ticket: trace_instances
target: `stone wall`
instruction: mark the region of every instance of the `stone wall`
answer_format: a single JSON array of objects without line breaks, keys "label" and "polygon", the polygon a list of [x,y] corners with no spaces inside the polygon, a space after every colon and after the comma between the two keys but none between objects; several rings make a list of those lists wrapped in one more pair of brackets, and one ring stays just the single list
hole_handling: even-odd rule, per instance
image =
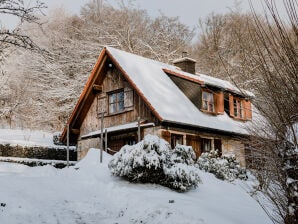
[{"label": "stone wall", "polygon": [[231,153],[235,155],[237,160],[243,168],[244,167],[246,166],[245,153],[245,147],[244,143],[243,143],[239,140],[227,139],[223,139],[222,142],[222,154],[229,154]]},{"label": "stone wall", "polygon": [[85,157],[88,152],[89,149],[92,148],[99,148],[100,146],[100,139],[99,137],[95,137],[97,138],[83,139],[79,140],[78,142],[77,159],[78,160],[80,160]]},{"label": "stone wall", "polygon": [[[18,145],[4,144],[0,144],[0,156],[5,157],[9,157],[30,158],[40,159],[51,160],[67,160],[67,148],[63,146],[47,146],[49,147],[41,146],[24,146]],[[69,154],[69,160],[72,161],[77,161],[77,152],[74,147],[70,147]]]}]

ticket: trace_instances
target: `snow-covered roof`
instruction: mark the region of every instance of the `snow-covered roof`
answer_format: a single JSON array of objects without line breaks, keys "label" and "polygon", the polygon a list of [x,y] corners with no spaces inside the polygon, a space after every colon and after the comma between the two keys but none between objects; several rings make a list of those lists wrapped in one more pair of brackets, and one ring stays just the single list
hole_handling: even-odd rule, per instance
[{"label": "snow-covered roof", "polygon": [[238,88],[226,81],[206,76],[207,75],[196,75],[187,73],[179,70],[174,66],[126,52],[108,46],[106,49],[109,55],[116,63],[124,73],[134,87],[137,88],[138,92],[156,113],[162,121],[167,122],[199,127],[240,134],[247,134],[244,122],[240,122],[232,119],[225,113],[222,115],[215,116],[201,112],[185,95],[175,84],[166,73],[165,70],[169,70],[207,83],[211,83],[225,89],[231,89],[235,90]]},{"label": "snow-covered roof", "polygon": [[164,69],[164,71],[174,75],[179,75],[177,76],[182,77],[185,79],[191,80],[195,82],[197,82],[203,85],[207,85],[215,87],[238,94],[248,97],[254,97],[254,94],[246,90],[241,89],[232,84],[228,81],[217,78],[203,74],[199,73],[195,74],[191,74],[183,71],[178,68],[178,70],[175,66],[175,70]]},{"label": "snow-covered roof", "polygon": [[[129,123],[121,125],[113,126],[106,128],[103,129],[103,132],[107,131],[107,133],[110,133],[123,130],[137,129],[138,127],[138,122],[133,122]],[[93,136],[97,136],[101,134],[101,130],[96,130],[98,131],[94,131],[82,136],[81,137],[81,138],[85,138]],[[147,123],[143,124],[140,124],[140,127],[147,127],[154,126],[154,123]]]}]

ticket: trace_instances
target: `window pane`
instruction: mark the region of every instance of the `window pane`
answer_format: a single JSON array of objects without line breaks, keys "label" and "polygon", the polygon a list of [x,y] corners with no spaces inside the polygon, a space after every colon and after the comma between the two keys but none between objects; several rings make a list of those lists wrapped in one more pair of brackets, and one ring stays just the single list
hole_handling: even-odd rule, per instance
[{"label": "window pane", "polygon": [[203,90],[202,95],[202,109],[205,110],[212,112],[214,112],[214,100],[213,93],[205,92]]},{"label": "window pane", "polygon": [[116,101],[116,94],[114,93],[115,94],[111,94],[109,97],[109,103],[115,103]]},{"label": "window pane", "polygon": [[124,101],[124,91],[122,91],[118,93],[118,101]]},{"label": "window pane", "polygon": [[110,104],[109,107],[109,113],[115,113],[116,111],[116,104],[114,103],[112,104]]},{"label": "window pane", "polygon": [[213,104],[214,100],[213,98],[213,94],[212,93],[208,93],[209,97],[208,95],[209,102]]},{"label": "window pane", "polygon": [[202,95],[202,99],[205,101],[209,100],[208,99],[208,93],[207,92],[203,92]]},{"label": "window pane", "polygon": [[238,101],[234,100],[234,116],[237,117],[238,115],[238,107],[237,102]]},{"label": "window pane", "polygon": [[207,101],[203,101],[203,108],[204,110],[208,110],[208,102]]},{"label": "window pane", "polygon": [[240,103],[240,118],[241,118],[245,117],[243,115],[243,105],[241,100]]},{"label": "window pane", "polygon": [[209,103],[209,111],[214,112],[214,104],[213,103]]},{"label": "window pane", "polygon": [[202,145],[201,143],[202,152],[207,152],[211,151],[211,139],[206,139],[202,138],[201,141]]},{"label": "window pane", "polygon": [[123,111],[124,109],[124,101],[119,101],[118,104],[118,111]]}]

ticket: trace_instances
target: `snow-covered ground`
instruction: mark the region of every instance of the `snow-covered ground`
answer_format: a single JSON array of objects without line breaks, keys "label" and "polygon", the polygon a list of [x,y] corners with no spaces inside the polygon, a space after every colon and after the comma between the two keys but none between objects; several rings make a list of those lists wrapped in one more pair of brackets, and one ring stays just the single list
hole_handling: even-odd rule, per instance
[{"label": "snow-covered ground", "polygon": [[129,223],[138,224],[145,223],[152,224],[156,223],[165,224],[252,224],[265,224],[271,222],[256,201],[249,196],[240,184],[232,184],[217,179],[211,174],[200,172],[202,182],[198,188],[185,193],[178,193],[167,188],[152,184],[132,184],[120,178],[111,176],[107,164],[111,157],[104,153],[104,163],[99,164],[99,150],[91,149],[86,157],[75,166],[70,168],[58,169],[48,166],[31,168],[23,165],[6,163],[0,163],[0,224],[15,224],[19,223],[26,224],[52,224],[56,223],[67,224],[80,223],[95,224],[124,224]]}]

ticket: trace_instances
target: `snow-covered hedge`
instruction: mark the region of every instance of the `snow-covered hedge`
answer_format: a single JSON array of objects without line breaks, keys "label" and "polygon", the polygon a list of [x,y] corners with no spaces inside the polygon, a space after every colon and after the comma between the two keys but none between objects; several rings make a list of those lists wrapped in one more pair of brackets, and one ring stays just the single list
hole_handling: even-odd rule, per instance
[{"label": "snow-covered hedge", "polygon": [[246,171],[245,169],[240,167],[239,162],[236,161],[236,157],[233,155],[224,155],[221,157],[219,157],[218,152],[214,150],[213,150],[208,153],[202,153],[198,160],[196,164],[198,168],[207,172],[213,173],[217,178],[224,180],[232,181],[238,178],[239,179],[246,180],[247,178]]},{"label": "snow-covered hedge", "polygon": [[197,169],[194,165],[195,154],[191,147],[179,145],[174,149],[172,150],[167,142],[153,135],[146,135],[144,140],[135,145],[129,146],[127,145],[121,148],[119,152],[115,154],[109,164],[109,168],[112,174],[118,176],[125,177],[132,182],[155,183],[180,191],[185,191],[193,187],[196,187],[200,180]]}]

